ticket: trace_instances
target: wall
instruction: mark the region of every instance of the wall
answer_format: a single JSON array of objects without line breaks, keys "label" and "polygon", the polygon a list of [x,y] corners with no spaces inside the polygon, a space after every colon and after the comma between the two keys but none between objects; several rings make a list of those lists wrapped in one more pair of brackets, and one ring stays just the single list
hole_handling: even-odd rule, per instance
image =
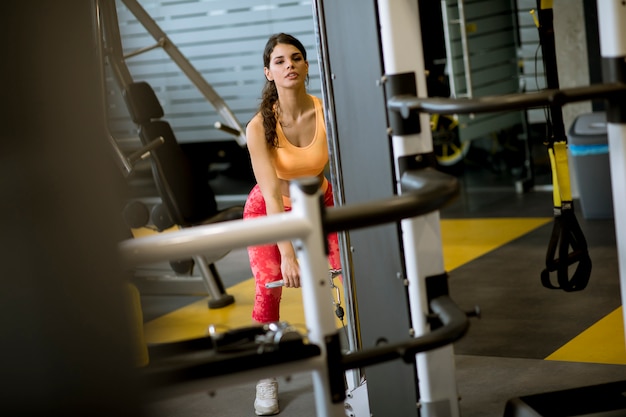
[{"label": "wall", "polygon": [[[290,0],[194,0],[178,1],[156,0],[138,0],[141,5],[175,45],[225,101],[243,126],[255,114],[264,81],[262,56],[265,43],[270,35],[279,32],[289,33],[297,37],[307,49],[310,66],[309,92],[318,95],[321,89],[313,21],[311,0],[296,1]],[[135,81],[147,81],[153,86],[164,108],[167,119],[174,128],[179,142],[184,143],[231,139],[231,136],[213,128],[214,122],[221,121],[219,116],[208,102],[160,47],[125,60]],[[125,55],[149,46],[156,42],[130,12],[117,0],[120,30]],[[112,85],[110,116],[112,129],[119,136],[132,133],[133,127],[128,121],[127,110]]]}]

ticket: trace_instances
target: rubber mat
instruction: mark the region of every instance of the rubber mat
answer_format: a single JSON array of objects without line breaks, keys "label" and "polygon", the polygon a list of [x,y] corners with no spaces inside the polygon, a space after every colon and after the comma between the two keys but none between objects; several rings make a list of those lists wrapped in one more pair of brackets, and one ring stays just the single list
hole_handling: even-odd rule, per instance
[{"label": "rubber mat", "polygon": [[550,355],[545,359],[559,361],[569,361],[610,364],[619,364],[626,365],[626,344],[624,332],[623,310],[621,306],[603,318]]},{"label": "rubber mat", "polygon": [[[450,278],[450,289],[452,297],[463,307],[479,306],[482,312],[481,320],[472,320],[470,330],[466,336],[455,345],[455,352],[460,354],[518,358],[546,359],[554,353],[553,359],[584,362],[590,360],[606,363],[623,363],[623,350],[612,357],[591,359],[584,349],[596,351],[595,355],[600,355],[599,344],[609,342],[594,339],[598,333],[609,331],[612,345],[625,343],[619,320],[614,317],[607,322],[601,321],[621,306],[617,257],[612,222],[591,222],[584,227],[593,265],[589,286],[583,291],[569,293],[544,288],[540,281],[540,273],[545,265],[546,249],[552,226],[548,224],[538,228],[453,271]],[[586,331],[592,332],[582,339],[576,340],[576,344],[585,346],[581,349],[564,347]],[[592,330],[595,324],[601,326]]]},{"label": "rubber mat", "polygon": [[552,220],[549,218],[484,218],[482,219],[447,219],[441,220],[441,229],[445,270],[451,271],[466,263],[478,258]]}]

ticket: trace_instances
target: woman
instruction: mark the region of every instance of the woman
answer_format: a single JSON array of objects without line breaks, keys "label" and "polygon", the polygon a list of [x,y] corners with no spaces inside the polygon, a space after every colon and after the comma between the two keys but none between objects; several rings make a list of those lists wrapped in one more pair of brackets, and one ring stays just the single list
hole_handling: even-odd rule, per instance
[{"label": "woman", "polygon": [[[291,209],[289,194],[289,181],[302,176],[319,176],[326,206],[333,206],[332,187],[322,172],[328,162],[328,149],[322,104],[320,99],[308,94],[306,90],[309,65],[303,45],[293,36],[282,33],[271,36],[266,45],[263,56],[266,81],[262,94],[262,101],[258,112],[249,123],[246,131],[248,148],[255,177],[257,183],[249,194],[244,210],[244,219],[280,213]],[[300,271],[293,246],[288,240],[274,244],[248,248],[250,263],[255,279],[256,296],[252,314],[254,320],[263,324],[278,321],[282,287],[266,289],[266,283],[282,279],[286,288],[300,288]],[[257,385],[257,396],[255,402],[256,415],[273,415],[279,413],[276,379],[263,379]],[[332,268],[340,269],[340,262],[337,235],[329,235],[329,262]]]}]

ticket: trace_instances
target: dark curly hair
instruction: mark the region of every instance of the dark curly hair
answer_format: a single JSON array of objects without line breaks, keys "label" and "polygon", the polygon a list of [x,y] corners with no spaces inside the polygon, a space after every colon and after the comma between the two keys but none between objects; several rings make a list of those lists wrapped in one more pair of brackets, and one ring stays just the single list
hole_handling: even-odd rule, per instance
[{"label": "dark curly hair", "polygon": [[[276,115],[274,109],[275,104],[278,99],[278,93],[274,82],[267,79],[262,91],[261,102],[259,107],[259,111],[262,117],[265,131],[265,137],[268,147],[275,148],[279,145],[276,134]],[[291,35],[283,33],[271,35],[266,44],[263,56],[263,63],[265,68],[269,68],[271,55],[276,45],[281,44],[288,44],[297,48],[302,54],[305,61],[307,60],[306,50],[300,41]]]}]

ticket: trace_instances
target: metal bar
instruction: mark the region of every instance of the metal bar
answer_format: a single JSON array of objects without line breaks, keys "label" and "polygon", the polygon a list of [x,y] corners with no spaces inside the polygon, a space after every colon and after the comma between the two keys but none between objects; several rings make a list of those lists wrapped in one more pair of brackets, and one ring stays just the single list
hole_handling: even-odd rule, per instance
[{"label": "metal bar", "polygon": [[223,131],[232,135],[236,136],[240,134],[240,130],[234,128],[224,124],[220,122],[215,122],[214,125],[215,128]]},{"label": "metal bar", "polygon": [[117,79],[124,89],[134,81],[126,65],[122,52],[122,44],[121,40],[116,7],[115,0],[98,0],[99,10],[99,20],[103,29],[101,39],[106,39],[105,46],[100,50],[106,51],[105,55],[109,60],[113,71]]},{"label": "metal bar", "polygon": [[133,166],[131,162],[124,154],[121,150],[116,141],[108,131],[108,127],[106,136],[113,150],[115,156],[115,160],[122,173],[124,177],[128,177],[133,170]]},{"label": "metal bar", "polygon": [[[466,21],[464,7],[464,0],[457,0],[457,2],[459,13],[459,19],[458,23],[460,27],[461,40],[462,50],[463,54],[464,74],[466,82],[466,96],[469,98],[473,98],[473,92],[471,71],[468,42],[467,33]],[[454,78],[454,73],[450,75]]]},{"label": "metal bar", "polygon": [[138,49],[132,52],[125,55],[124,54],[124,58],[131,58],[150,51],[161,47],[164,47],[165,43],[165,39],[159,39],[156,43],[151,46],[146,47]]},{"label": "metal bar", "polygon": [[626,84],[618,83],[609,83],[563,89],[554,89],[528,93],[520,93],[496,96],[490,96],[470,99],[401,97],[392,97],[388,102],[389,108],[407,116],[411,110],[434,114],[460,114],[498,112],[524,109],[549,105],[562,105],[573,102],[590,100],[597,98],[609,98],[626,94]]},{"label": "metal bar", "polygon": [[398,221],[405,218],[420,216],[438,210],[453,200],[459,194],[459,186],[458,181],[455,177],[447,175],[433,169],[424,169],[410,174],[402,179],[403,185],[408,192],[389,199],[385,199],[363,203],[340,206],[327,209],[324,221],[325,230],[329,232],[358,229]]},{"label": "metal bar", "polygon": [[[129,176],[134,168],[131,160],[125,156],[117,142],[111,134],[108,123],[108,115],[106,99],[105,75],[104,72],[105,62],[108,56],[104,51],[109,49],[105,44],[105,37],[111,41],[111,38],[106,35],[111,29],[106,27],[110,19],[104,17],[104,13],[111,13],[110,2],[100,0],[96,0],[95,5],[96,40],[97,46],[96,52],[100,64],[98,69],[101,82],[100,86],[101,92],[101,96],[103,101],[102,105],[105,112],[103,115],[103,124],[106,130],[106,137],[111,146],[115,157],[115,161],[125,178]],[[124,74],[120,72],[115,75],[122,78]]]},{"label": "metal bar", "polygon": [[203,254],[209,256],[213,253],[223,253],[227,251],[246,246],[272,243],[302,237],[309,233],[311,228],[309,221],[292,212],[288,212],[275,215],[245,220],[236,220],[221,222],[217,224],[197,226],[167,233],[126,240],[120,244],[122,259],[128,267],[168,260],[181,259],[191,256]]},{"label": "metal bar", "polygon": [[399,342],[352,353],[343,357],[342,364],[345,370],[373,365],[390,360],[401,359],[408,363],[414,362],[416,354],[449,345],[463,337],[469,328],[469,321],[466,314],[447,296],[441,296],[432,300],[431,305],[434,312],[442,322],[443,326],[409,341]]},{"label": "metal bar", "polygon": [[213,300],[219,300],[223,293],[218,286],[214,279],[207,263],[203,256],[196,255],[197,256],[192,256],[196,266],[200,271],[202,278],[204,284],[208,293]]},{"label": "metal bar", "polygon": [[[311,231],[311,225],[307,218],[293,211],[258,218],[226,221],[217,224],[198,226],[168,233],[127,240],[120,244],[123,261],[129,266],[188,257],[200,254],[220,253],[242,247],[272,243],[306,237]],[[454,177],[432,169],[425,169],[413,173],[404,180],[406,189],[412,190],[404,194],[390,198],[370,202],[327,208],[324,217],[322,225],[326,233],[374,226],[397,221],[410,217],[417,217],[442,208],[459,194],[458,180]]]},{"label": "metal bar", "polygon": [[[313,4],[313,16],[316,32],[317,46],[321,69],[321,82],[324,104],[327,133],[327,140],[329,148],[329,162],[334,198],[336,205],[342,205],[345,201],[344,187],[341,175],[341,162],[339,148],[337,140],[337,131],[335,105],[332,82],[333,74],[330,67],[330,58],[329,54],[327,28],[324,6],[324,1],[316,0]],[[341,262],[344,273],[344,297],[346,304],[346,322],[348,349],[354,351],[361,348],[361,342],[360,327],[356,310],[355,284],[351,278],[353,274],[349,254],[349,238],[344,234],[338,234],[338,240],[340,247]],[[346,375],[346,379],[349,391],[362,382],[361,370],[355,370]]]},{"label": "metal bar", "polygon": [[451,93],[453,97],[457,97],[457,92],[456,77],[454,76],[453,63],[453,58],[451,50],[452,43],[451,38],[449,24],[452,23],[448,15],[448,9],[446,0],[441,0],[441,4],[443,27],[445,44],[446,48],[446,64]]},{"label": "metal bar", "polygon": [[[163,137],[159,135],[159,137],[153,140],[149,143],[138,150],[129,155],[126,159],[131,165],[138,161],[138,160],[145,159],[149,156],[151,151],[162,145],[165,141]],[[111,138],[115,143],[115,148],[118,148],[117,143]]]}]

